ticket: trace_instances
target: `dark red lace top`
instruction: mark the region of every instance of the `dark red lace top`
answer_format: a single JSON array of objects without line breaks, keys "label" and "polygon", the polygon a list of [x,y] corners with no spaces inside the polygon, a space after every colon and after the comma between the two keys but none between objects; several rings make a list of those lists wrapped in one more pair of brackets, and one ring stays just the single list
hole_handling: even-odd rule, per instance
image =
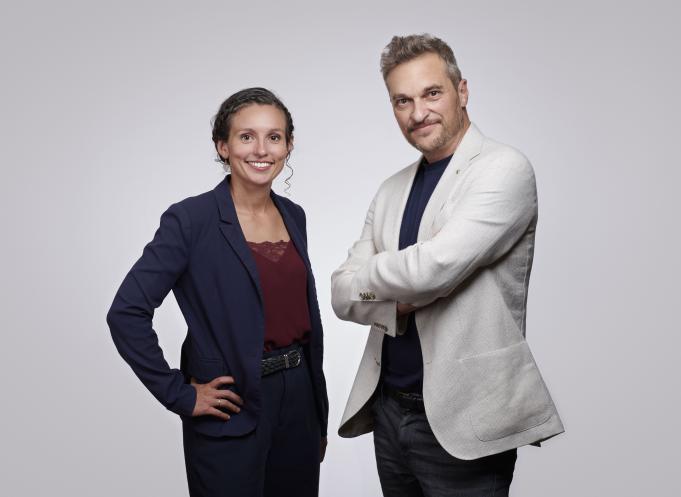
[{"label": "dark red lace top", "polygon": [[278,348],[287,347],[295,342],[306,343],[311,329],[307,296],[307,272],[304,264],[293,243],[288,241],[271,242],[267,241],[258,243],[249,241],[248,244],[253,254],[257,267],[264,301],[265,329],[264,350],[269,351]]}]

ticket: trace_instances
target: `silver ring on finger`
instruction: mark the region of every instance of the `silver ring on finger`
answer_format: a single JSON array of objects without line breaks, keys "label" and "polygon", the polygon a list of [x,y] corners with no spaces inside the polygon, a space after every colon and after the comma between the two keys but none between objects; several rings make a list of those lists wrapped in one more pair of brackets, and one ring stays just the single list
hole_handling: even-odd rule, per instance
[{"label": "silver ring on finger", "polygon": [[222,399],[218,399],[218,407],[220,407],[222,402]]}]

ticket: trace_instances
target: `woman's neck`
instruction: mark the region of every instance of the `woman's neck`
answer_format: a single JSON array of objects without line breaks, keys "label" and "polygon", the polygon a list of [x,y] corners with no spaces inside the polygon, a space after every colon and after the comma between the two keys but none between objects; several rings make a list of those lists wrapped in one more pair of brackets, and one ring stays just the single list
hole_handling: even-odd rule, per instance
[{"label": "woman's neck", "polygon": [[271,184],[263,185],[247,185],[241,182],[232,175],[230,183],[230,190],[235,207],[238,212],[253,214],[255,215],[265,213],[268,209],[272,202],[270,196]]}]

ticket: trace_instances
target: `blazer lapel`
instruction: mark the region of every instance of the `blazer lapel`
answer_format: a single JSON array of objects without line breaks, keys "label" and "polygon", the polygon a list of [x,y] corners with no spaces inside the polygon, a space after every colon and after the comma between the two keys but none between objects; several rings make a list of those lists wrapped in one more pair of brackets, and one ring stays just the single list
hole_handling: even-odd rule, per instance
[{"label": "blazer lapel", "polygon": [[274,203],[281,215],[292,242],[296,248],[304,263],[308,272],[308,275],[311,274],[311,266],[306,245],[302,234],[292,215],[287,208],[281,197],[273,192],[271,192],[271,197]]},{"label": "blazer lapel", "polygon": [[399,244],[399,238],[402,220],[404,212],[417,170],[421,161],[421,157],[420,159],[406,168],[403,186],[395,191],[395,198],[398,198],[400,203],[395,208],[388,211],[387,216],[389,216],[386,220],[384,227],[385,250],[398,250]]},{"label": "blazer lapel", "polygon": [[418,241],[424,240],[424,236],[428,233],[436,217],[449,197],[456,183],[465,169],[470,165],[470,161],[480,153],[484,137],[472,122],[464,135],[451,160],[435,188],[425,208],[418,231]]},{"label": "blazer lapel", "polygon": [[247,244],[239,223],[229,187],[230,176],[228,176],[215,187],[214,192],[218,204],[220,216],[220,224],[219,229],[229,245],[239,258],[249,274],[258,293],[261,302],[263,301],[262,292],[257,271],[257,268],[250,249]]}]

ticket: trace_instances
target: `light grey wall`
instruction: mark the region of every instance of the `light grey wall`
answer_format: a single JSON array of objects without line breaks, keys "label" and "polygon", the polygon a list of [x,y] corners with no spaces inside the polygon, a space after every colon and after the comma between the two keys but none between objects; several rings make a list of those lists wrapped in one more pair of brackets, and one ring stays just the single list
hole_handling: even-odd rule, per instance
[{"label": "light grey wall", "polygon": [[[4,6],[0,22],[2,179],[0,188],[2,243],[1,371],[0,494],[15,496],[57,495],[84,496],[186,495],[179,420],[156,403],[117,355],[103,319],[116,288],[156,228],[160,214],[171,202],[212,188],[222,175],[213,158],[209,121],[221,101],[232,92],[251,85],[269,86],[281,95],[293,113],[297,130],[292,198],[307,209],[310,246],[326,333],[326,368],[331,404],[329,453],[322,469],[321,496],[379,496],[371,436],[345,441],[334,435],[364,344],[366,329],[336,320],[330,307],[329,276],[361,229],[366,208],[381,180],[418,156],[403,140],[392,116],[378,69],[378,54],[393,34],[430,31],[451,43],[470,85],[470,116],[486,134],[521,149],[535,165],[540,197],[540,221],[529,305],[528,338],[566,424],[567,433],[539,448],[520,449],[513,496],[678,496],[679,336],[680,272],[678,126],[679,106],[678,5],[671,2],[401,2],[172,2],[16,2]],[[154,319],[168,360],[176,366],[185,325],[171,296]]]}]

